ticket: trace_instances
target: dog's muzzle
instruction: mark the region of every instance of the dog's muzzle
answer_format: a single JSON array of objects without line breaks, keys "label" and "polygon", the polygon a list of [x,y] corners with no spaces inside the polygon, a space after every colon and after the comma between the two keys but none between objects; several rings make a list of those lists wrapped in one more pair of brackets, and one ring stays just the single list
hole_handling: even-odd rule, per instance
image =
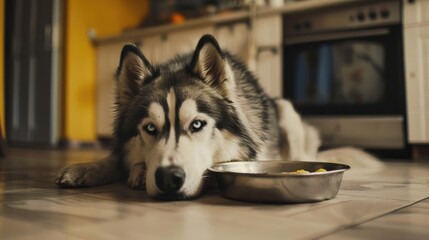
[{"label": "dog's muzzle", "polygon": [[184,170],[180,167],[176,166],[169,166],[167,167],[160,167],[156,170],[155,174],[155,178],[156,186],[164,193],[169,194],[176,193],[182,186],[185,180],[185,174]]}]

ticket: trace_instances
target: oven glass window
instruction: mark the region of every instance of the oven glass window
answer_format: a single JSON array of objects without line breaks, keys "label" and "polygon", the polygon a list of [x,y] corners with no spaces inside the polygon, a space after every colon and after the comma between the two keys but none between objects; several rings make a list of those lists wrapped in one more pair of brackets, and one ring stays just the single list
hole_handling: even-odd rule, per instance
[{"label": "oven glass window", "polygon": [[383,102],[385,96],[386,80],[384,76],[385,68],[385,51],[384,46],[381,42],[361,41],[342,41],[342,42],[318,44],[308,48],[298,51],[293,60],[294,68],[294,74],[293,78],[294,86],[294,102],[300,105],[334,105],[377,104]]}]

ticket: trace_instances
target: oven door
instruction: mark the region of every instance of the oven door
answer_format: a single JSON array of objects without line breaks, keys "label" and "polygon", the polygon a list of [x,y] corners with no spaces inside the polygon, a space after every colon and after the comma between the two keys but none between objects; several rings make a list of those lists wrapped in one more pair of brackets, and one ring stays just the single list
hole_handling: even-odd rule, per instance
[{"label": "oven door", "polygon": [[298,111],[304,115],[309,122],[317,126],[321,131],[323,140],[330,145],[338,145],[351,144],[364,147],[383,148],[399,148],[404,146],[404,125],[405,99],[402,52],[402,31],[400,25],[339,32],[285,37],[284,50],[284,96],[294,103]]}]

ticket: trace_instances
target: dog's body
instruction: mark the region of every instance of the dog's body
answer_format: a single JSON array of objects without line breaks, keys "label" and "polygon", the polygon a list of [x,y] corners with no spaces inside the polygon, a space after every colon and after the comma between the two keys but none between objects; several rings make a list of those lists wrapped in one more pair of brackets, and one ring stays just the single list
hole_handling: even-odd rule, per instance
[{"label": "dog's body", "polygon": [[[182,199],[193,198],[200,193],[206,169],[214,163],[235,160],[316,160],[320,143],[317,131],[302,121],[288,100],[273,100],[265,93],[255,78],[242,63],[226,52],[221,50],[213,36],[205,35],[201,39],[194,53],[180,56],[162,65],[152,66],[136,46],[128,45],[123,48],[118,74],[117,103],[117,113],[114,130],[115,145],[111,155],[105,159],[97,162],[71,166],[62,170],[57,180],[57,185],[73,187],[101,185],[118,179],[126,172],[129,185],[134,188],[146,188],[149,196],[157,198]],[[323,154],[331,158],[336,154]]]}]

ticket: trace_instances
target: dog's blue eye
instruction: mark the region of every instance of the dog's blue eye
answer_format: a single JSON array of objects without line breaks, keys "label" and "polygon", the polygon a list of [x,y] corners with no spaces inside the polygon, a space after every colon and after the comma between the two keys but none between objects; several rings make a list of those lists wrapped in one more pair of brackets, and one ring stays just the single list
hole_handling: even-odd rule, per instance
[{"label": "dog's blue eye", "polygon": [[156,129],[155,125],[153,124],[147,124],[144,128],[145,131],[150,135],[155,135],[157,130]]},{"label": "dog's blue eye", "polygon": [[203,129],[203,128],[206,124],[206,122],[204,121],[198,120],[196,120],[191,123],[190,128],[191,132],[197,132]]}]

